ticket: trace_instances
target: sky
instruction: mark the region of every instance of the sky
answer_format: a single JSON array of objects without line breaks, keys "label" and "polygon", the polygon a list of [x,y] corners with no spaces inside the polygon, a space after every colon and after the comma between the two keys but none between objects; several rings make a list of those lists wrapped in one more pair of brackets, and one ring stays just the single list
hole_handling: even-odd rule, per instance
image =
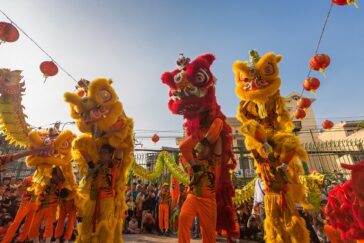
[{"label": "sky", "polygon": [[[208,52],[213,53],[217,59],[212,66],[212,71],[217,78],[217,97],[224,113],[230,117],[236,115],[238,100],[234,92],[235,87],[232,63],[237,60],[247,60],[249,49],[256,49],[261,54],[271,51],[284,56],[279,66],[282,81],[281,94],[286,95],[293,91],[301,92],[303,80],[307,77],[309,59],[314,53],[331,0],[290,1],[286,0],[277,1],[257,0],[253,1],[231,0],[226,1],[214,0],[186,0],[182,1],[168,0],[61,0],[1,0],[0,9],[4,12],[76,79],[84,78],[92,80],[98,77],[105,77],[113,79],[115,89],[128,116],[134,118],[136,136],[145,138],[140,140],[146,147],[175,146],[175,141],[170,138],[182,133],[182,116],[172,115],[167,107],[168,97],[168,89],[160,80],[160,76],[163,72],[175,69],[175,62],[180,52],[192,59],[201,54]],[[318,72],[312,73],[322,81],[316,96],[306,95],[317,99],[313,105],[313,109],[319,123],[326,118],[334,121],[364,119],[364,104],[363,99],[364,83],[362,71],[364,67],[364,18],[363,5],[356,9],[352,6],[334,6],[318,53],[327,53],[331,58],[331,64],[326,73],[326,79]],[[39,69],[39,63],[50,59],[42,52],[22,33],[17,42],[0,44],[0,68],[22,69],[27,89],[23,100],[29,124],[36,126],[46,125],[58,121],[72,121],[69,115],[69,107],[63,100],[64,92],[74,90],[75,82],[61,71],[54,77],[49,78],[44,85],[44,79]],[[153,144],[149,138],[156,131],[162,138],[157,144]],[[7,21],[5,17],[0,14],[0,21]],[[66,126],[76,131],[76,127]]]}]

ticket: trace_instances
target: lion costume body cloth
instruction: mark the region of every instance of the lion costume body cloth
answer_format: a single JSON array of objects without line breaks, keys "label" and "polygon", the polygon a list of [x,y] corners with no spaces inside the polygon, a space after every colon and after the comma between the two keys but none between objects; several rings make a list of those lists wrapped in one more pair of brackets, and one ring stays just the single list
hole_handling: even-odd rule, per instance
[{"label": "lion costume body cloth", "polygon": [[[101,243],[122,242],[122,229],[124,212],[126,208],[125,196],[127,172],[132,162],[134,148],[133,139],[133,121],[127,117],[119,100],[114,90],[111,85],[112,81],[108,79],[99,78],[83,86],[73,93],[68,92],[64,94],[66,102],[70,104],[71,112],[71,116],[76,122],[78,128],[83,134],[76,138],[73,144],[73,156],[76,162],[79,166],[79,172],[82,179],[80,183],[81,192],[84,202],[80,215],[83,222],[78,225],[79,235],[76,242],[88,243],[95,242]],[[104,198],[101,185],[96,192],[96,197],[91,196],[95,193],[92,188],[92,178],[87,158],[89,158],[98,166],[100,148],[106,144],[112,146],[119,154],[122,153],[121,160],[118,166],[113,167],[111,175],[112,187],[112,196]],[[109,172],[105,172],[105,177]]]},{"label": "lion costume body cloth", "polygon": [[[185,138],[179,146],[183,156],[191,165],[195,172],[189,190],[189,194],[180,212],[178,234],[180,243],[189,242],[191,225],[194,216],[198,215],[203,232],[203,242],[215,243],[215,230],[226,230],[229,236],[236,236],[234,212],[232,201],[234,194],[234,188],[232,183],[231,172],[236,165],[232,150],[232,139],[231,128],[226,122],[226,117],[221,111],[216,99],[215,86],[216,81],[209,68],[215,59],[212,54],[204,54],[192,61],[182,55],[177,61],[178,68],[173,71],[164,73],[161,78],[163,83],[169,86],[169,99],[168,107],[173,114],[183,115],[184,119]],[[205,152],[203,156],[198,156],[196,151],[202,148]]]},{"label": "lion costume body cloth", "polygon": [[257,172],[264,181],[265,189],[264,204],[266,217],[264,224],[266,242],[283,243],[293,242],[298,243],[309,242],[309,234],[306,228],[304,219],[299,216],[294,204],[298,203],[307,208],[304,198],[304,188],[299,182],[299,175],[303,174],[302,165],[298,159],[307,160],[307,155],[298,138],[292,134],[294,126],[285,108],[283,99],[280,95],[279,89],[281,84],[278,65],[283,56],[272,53],[268,53],[260,58],[256,51],[250,51],[250,62],[236,61],[233,65],[233,70],[235,75],[236,93],[240,100],[237,117],[243,124],[240,130],[245,137],[246,148],[251,152],[255,162]]}]

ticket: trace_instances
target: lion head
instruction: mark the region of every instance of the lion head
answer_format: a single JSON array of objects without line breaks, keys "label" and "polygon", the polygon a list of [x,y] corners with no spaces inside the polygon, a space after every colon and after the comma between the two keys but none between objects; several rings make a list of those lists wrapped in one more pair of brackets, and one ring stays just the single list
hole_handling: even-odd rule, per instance
[{"label": "lion head", "polygon": [[270,52],[261,57],[260,58],[256,51],[251,51],[250,54],[251,58],[251,62],[243,61],[236,61],[233,65],[233,70],[235,75],[236,89],[236,93],[238,97],[242,100],[249,100],[256,101],[261,103],[266,101],[278,91],[280,87],[281,81],[279,76],[279,69],[277,64],[281,61],[282,57],[281,55],[276,55],[272,52]]},{"label": "lion head", "polygon": [[100,78],[91,82],[80,91],[80,88],[73,93],[67,91],[64,95],[65,101],[70,104],[71,112],[71,116],[76,122],[78,127],[81,132],[89,133],[93,132],[95,124],[99,130],[105,131],[115,124],[121,116],[125,116],[122,106],[114,90],[111,85],[112,80],[108,79]]},{"label": "lion head", "polygon": [[46,130],[34,130],[29,133],[29,149],[33,149],[46,148],[45,151],[38,154],[28,156],[26,159],[27,166],[41,166],[66,165],[71,162],[71,154],[72,142],[75,136],[70,130],[67,130],[60,132],[53,128]]},{"label": "lion head", "polygon": [[178,68],[170,72],[166,72],[162,74],[161,79],[163,83],[169,86],[169,100],[168,107],[173,114],[179,114],[189,118],[194,117],[203,112],[210,110],[212,105],[216,104],[215,87],[215,79],[210,70],[210,67],[215,59],[215,57],[211,54],[204,54],[192,61],[182,55],[180,57],[177,61]]}]

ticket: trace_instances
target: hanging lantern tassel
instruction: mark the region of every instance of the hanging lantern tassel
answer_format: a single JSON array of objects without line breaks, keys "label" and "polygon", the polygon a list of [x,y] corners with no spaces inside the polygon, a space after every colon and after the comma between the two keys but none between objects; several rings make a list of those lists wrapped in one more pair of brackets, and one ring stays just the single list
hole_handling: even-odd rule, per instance
[{"label": "hanging lantern tassel", "polygon": [[40,69],[43,74],[45,79],[44,78],[44,83],[46,82],[47,78],[51,76],[55,76],[58,72],[58,68],[56,64],[52,61],[45,61],[40,64]]},{"label": "hanging lantern tassel", "polygon": [[320,72],[326,77],[325,71],[326,69],[330,64],[330,58],[328,55],[324,54],[315,54],[310,60],[310,68],[312,69]]}]

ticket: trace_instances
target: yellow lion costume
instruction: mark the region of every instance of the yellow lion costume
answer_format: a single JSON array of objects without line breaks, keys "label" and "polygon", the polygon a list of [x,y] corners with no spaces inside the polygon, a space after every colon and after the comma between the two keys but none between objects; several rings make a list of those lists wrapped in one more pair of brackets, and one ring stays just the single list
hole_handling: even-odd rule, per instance
[{"label": "yellow lion costume", "polygon": [[[121,103],[111,85],[112,81],[109,79],[100,78],[91,82],[84,80],[80,80],[78,89],[73,93],[68,92],[64,94],[65,100],[70,104],[71,112],[71,117],[75,120],[78,127],[83,134],[76,139],[73,144],[73,156],[79,167],[79,173],[83,178],[80,183],[82,190],[82,194],[85,200],[83,208],[80,213],[83,218],[82,223],[78,225],[79,235],[76,242],[82,243],[99,242],[99,243],[118,242],[122,242],[122,229],[124,212],[126,208],[125,196],[127,172],[132,163],[134,146],[133,139],[133,121],[126,116]],[[90,198],[92,179],[88,176],[92,168],[89,168],[87,157],[95,162],[99,162],[99,152],[101,147],[106,144],[110,145],[116,150],[115,154],[121,154],[121,164],[118,168],[115,184],[115,196],[112,198],[103,199],[103,203],[100,203],[98,217],[95,216],[97,201]],[[113,212],[112,215],[106,215],[106,212]],[[97,223],[95,227],[95,220]]]},{"label": "yellow lion costume", "polygon": [[295,203],[300,203],[306,206],[304,198],[304,188],[299,182],[299,175],[303,175],[303,169],[298,159],[307,160],[307,155],[300,143],[299,139],[292,134],[294,126],[285,108],[283,99],[280,95],[279,88],[281,84],[279,73],[278,63],[282,60],[282,56],[268,53],[260,57],[256,51],[250,51],[250,62],[244,61],[237,61],[233,64],[236,86],[236,93],[240,100],[237,117],[243,124],[240,130],[245,137],[246,148],[251,151],[257,168],[257,172],[263,179],[266,191],[264,201],[266,218],[264,223],[265,229],[265,242],[283,243],[292,242],[296,243],[309,242],[309,234],[305,226],[305,221],[298,214],[295,207]]}]

